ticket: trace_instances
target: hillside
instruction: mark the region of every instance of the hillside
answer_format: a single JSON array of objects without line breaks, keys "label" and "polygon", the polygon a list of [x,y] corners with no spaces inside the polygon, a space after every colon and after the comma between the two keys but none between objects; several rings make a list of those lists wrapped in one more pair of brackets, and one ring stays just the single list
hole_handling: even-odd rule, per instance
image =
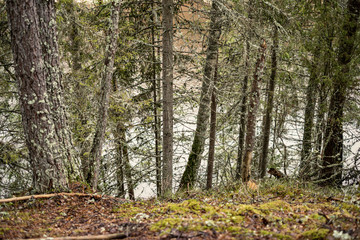
[{"label": "hillside", "polygon": [[232,186],[227,189],[217,190],[210,192],[190,192],[164,200],[153,199],[133,201],[104,196],[85,194],[63,195],[59,194],[48,198],[31,199],[22,201],[13,201],[0,204],[0,239],[17,239],[21,238],[62,239],[360,239],[360,195],[357,189],[342,191],[331,189],[324,189],[314,186],[301,186],[297,182],[283,183],[270,180],[251,189],[241,186]]}]

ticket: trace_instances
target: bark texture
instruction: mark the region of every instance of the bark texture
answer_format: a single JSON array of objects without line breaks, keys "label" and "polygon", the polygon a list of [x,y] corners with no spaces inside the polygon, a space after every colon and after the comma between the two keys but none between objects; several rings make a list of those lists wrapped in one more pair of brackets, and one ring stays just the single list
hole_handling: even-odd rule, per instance
[{"label": "bark texture", "polygon": [[134,190],[131,167],[129,159],[128,149],[126,137],[126,128],[122,122],[119,122],[114,133],[116,140],[116,144],[118,159],[118,169],[117,175],[119,186],[119,191],[118,191],[120,195],[124,195],[125,193],[125,189],[124,182],[125,178],[127,183],[127,188],[128,194],[130,199],[133,200],[135,199]]},{"label": "bark texture", "polygon": [[216,61],[216,58],[219,46],[219,40],[221,32],[221,16],[218,2],[214,1],[212,3],[210,21],[210,27],[205,65],[204,70],[204,76],[202,84],[199,108],[197,116],[196,130],[191,150],[186,167],[181,179],[179,190],[183,190],[187,188],[192,188],[195,183],[198,171],[201,161],[201,155],[203,151],[206,137],[206,131],[209,123],[210,107],[210,98],[212,92]]},{"label": "bark texture", "polygon": [[155,31],[156,25],[155,20],[156,18],[154,10],[155,6],[153,2],[152,4],[153,14],[151,15],[151,19],[153,23],[151,30],[152,45],[152,74],[151,72],[153,89],[154,113],[154,124],[155,146],[155,158],[156,174],[156,178],[157,196],[159,197],[161,196],[162,182],[162,176],[160,148],[161,142],[161,125],[159,117],[159,107],[160,109],[159,103],[160,95],[158,92],[160,88],[160,83],[158,83],[160,78],[157,79],[157,74],[158,62],[156,57],[155,36]]},{"label": "bark texture", "polygon": [[207,175],[207,180],[206,189],[211,189],[212,187],[213,172],[215,156],[215,151],[216,131],[216,110],[217,106],[216,95],[216,85],[218,74],[218,55],[217,57],[215,70],[214,79],[214,87],[212,91],[211,100],[211,105],[210,126],[210,133],[209,152],[208,156]]},{"label": "bark texture", "polygon": [[107,45],[105,59],[105,67],[104,74],[101,85],[101,96],[97,123],[96,128],[89,159],[89,167],[85,179],[90,184],[94,191],[97,190],[99,170],[100,164],[100,160],[102,153],[102,146],[104,142],[105,134],[107,123],[109,103],[109,96],[111,88],[111,83],[113,75],[114,63],[115,55],[117,47],[118,24],[119,20],[119,1],[113,1],[112,4],[111,16],[109,24],[109,28]]},{"label": "bark texture", "polygon": [[74,166],[72,162],[71,143],[71,135],[69,130],[67,127],[66,111],[64,103],[63,93],[64,89],[62,82],[62,78],[59,66],[59,56],[57,38],[55,1],[53,0],[48,1],[44,0],[36,0],[36,6],[39,18],[40,35],[44,64],[44,68],[46,76],[47,92],[51,109],[55,130],[56,137],[58,141],[61,153],[66,161],[64,162],[69,175],[69,180],[73,174],[74,176]]},{"label": "bark texture", "polygon": [[163,18],[163,37],[162,41],[163,45],[163,62],[162,66],[163,70],[163,164],[162,187],[162,194],[167,195],[172,193],[173,163],[172,165],[173,157],[173,7],[173,0],[162,0]]},{"label": "bark texture", "polygon": [[310,165],[312,153],[312,144],[313,140],[312,136],[314,121],[315,108],[317,91],[318,81],[318,71],[317,67],[319,58],[320,51],[318,46],[314,52],[314,59],[310,67],[310,75],[306,92],[306,102],[304,122],[304,127],[303,136],[301,157],[300,170],[299,174],[301,179],[308,180],[310,175]]},{"label": "bark texture", "polygon": [[270,130],[272,118],[272,114],[274,102],[274,93],[276,80],[277,66],[277,62],[278,40],[278,30],[276,26],[274,26],[273,41],[271,61],[271,73],[269,81],[269,87],[267,93],[267,99],[266,110],[264,119],[263,124],[263,131],[262,148],[260,156],[259,168],[260,178],[264,178],[266,174],[267,165],[268,161],[267,159],[270,135]]},{"label": "bark texture", "polygon": [[259,49],[259,57],[256,63],[252,86],[250,94],[250,103],[248,111],[247,131],[246,135],[245,148],[245,153],[244,158],[242,162],[241,172],[242,182],[248,182],[250,178],[251,165],[255,139],[255,134],[256,116],[258,108],[260,97],[259,84],[260,84],[265,62],[266,42],[265,44],[265,40],[261,45]]},{"label": "bark texture", "polygon": [[241,169],[243,154],[245,138],[246,126],[246,116],[248,93],[248,83],[249,73],[250,51],[250,45],[249,41],[246,41],[246,47],[245,68],[246,72],[245,76],[243,80],[242,89],[242,97],[240,113],[239,133],[238,144],[237,165],[235,177],[237,181],[241,179]]},{"label": "bark texture", "polygon": [[[26,143],[29,152],[29,156],[33,173],[33,181],[34,189],[39,192],[66,190],[68,186],[67,172],[65,166],[71,161],[71,157],[68,153],[64,143],[69,141],[68,136],[64,134],[66,125],[64,109],[62,103],[61,88],[56,39],[56,32],[54,16],[54,1],[16,0],[10,0],[6,2],[9,21],[11,28],[12,49],[14,58],[16,75],[18,83],[21,113]],[[44,45],[48,45],[45,49]]]},{"label": "bark texture", "polygon": [[324,155],[322,161],[321,177],[323,185],[340,185],[342,176],[343,144],[343,129],[344,105],[346,101],[347,91],[352,82],[349,74],[350,70],[350,63],[355,46],[356,33],[357,33],[360,8],[360,0],[349,0],[347,4],[347,11],[342,29],[343,36],[340,39],[338,51],[338,63],[339,69],[335,74],[333,84],[333,92],[331,96],[328,114],[328,117],[325,134],[325,140]]}]

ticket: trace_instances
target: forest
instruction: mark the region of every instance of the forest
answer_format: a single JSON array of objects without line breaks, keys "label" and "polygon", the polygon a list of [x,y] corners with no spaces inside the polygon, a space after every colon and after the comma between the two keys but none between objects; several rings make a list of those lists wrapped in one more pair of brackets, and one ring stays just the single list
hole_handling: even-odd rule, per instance
[{"label": "forest", "polygon": [[360,239],[360,43],[360,0],[45,0],[0,0],[0,239],[26,238],[77,239]]}]

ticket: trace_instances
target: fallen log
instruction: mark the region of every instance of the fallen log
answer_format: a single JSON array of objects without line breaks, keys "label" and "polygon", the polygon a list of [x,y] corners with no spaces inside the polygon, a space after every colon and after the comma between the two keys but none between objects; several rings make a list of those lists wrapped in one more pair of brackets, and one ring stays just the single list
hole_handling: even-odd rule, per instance
[{"label": "fallen log", "polygon": [[17,197],[10,198],[4,199],[0,199],[0,203],[4,203],[11,202],[19,201],[32,199],[36,199],[49,198],[57,196],[87,196],[99,199],[103,198],[103,196],[101,195],[92,194],[78,193],[56,193],[52,194],[49,194],[33,195]]},{"label": "fallen log", "polygon": [[[98,235],[79,236],[61,237],[44,237],[40,238],[26,239],[27,240],[86,240],[107,239],[124,239],[128,237],[129,235],[121,233],[116,233],[116,234]],[[24,239],[19,239],[22,240],[26,240]]]}]

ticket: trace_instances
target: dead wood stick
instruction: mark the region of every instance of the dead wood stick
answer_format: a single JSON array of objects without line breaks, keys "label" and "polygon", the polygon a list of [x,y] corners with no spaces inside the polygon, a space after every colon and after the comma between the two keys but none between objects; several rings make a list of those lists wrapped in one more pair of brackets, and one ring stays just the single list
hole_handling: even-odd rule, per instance
[{"label": "dead wood stick", "polygon": [[17,201],[28,200],[33,198],[36,199],[44,198],[48,198],[56,196],[88,196],[93,197],[98,199],[102,198],[102,195],[89,194],[79,193],[56,193],[52,194],[47,194],[37,195],[33,195],[18,197],[11,198],[5,199],[0,199],[0,203],[4,203]]},{"label": "dead wood stick", "polygon": [[[86,240],[107,239],[123,239],[128,237],[128,235],[121,233],[117,233],[115,234],[97,235],[90,236],[92,235],[84,236],[79,236],[61,237],[45,237],[41,238],[25,239],[28,240]],[[25,240],[24,238],[23,240]]]}]

